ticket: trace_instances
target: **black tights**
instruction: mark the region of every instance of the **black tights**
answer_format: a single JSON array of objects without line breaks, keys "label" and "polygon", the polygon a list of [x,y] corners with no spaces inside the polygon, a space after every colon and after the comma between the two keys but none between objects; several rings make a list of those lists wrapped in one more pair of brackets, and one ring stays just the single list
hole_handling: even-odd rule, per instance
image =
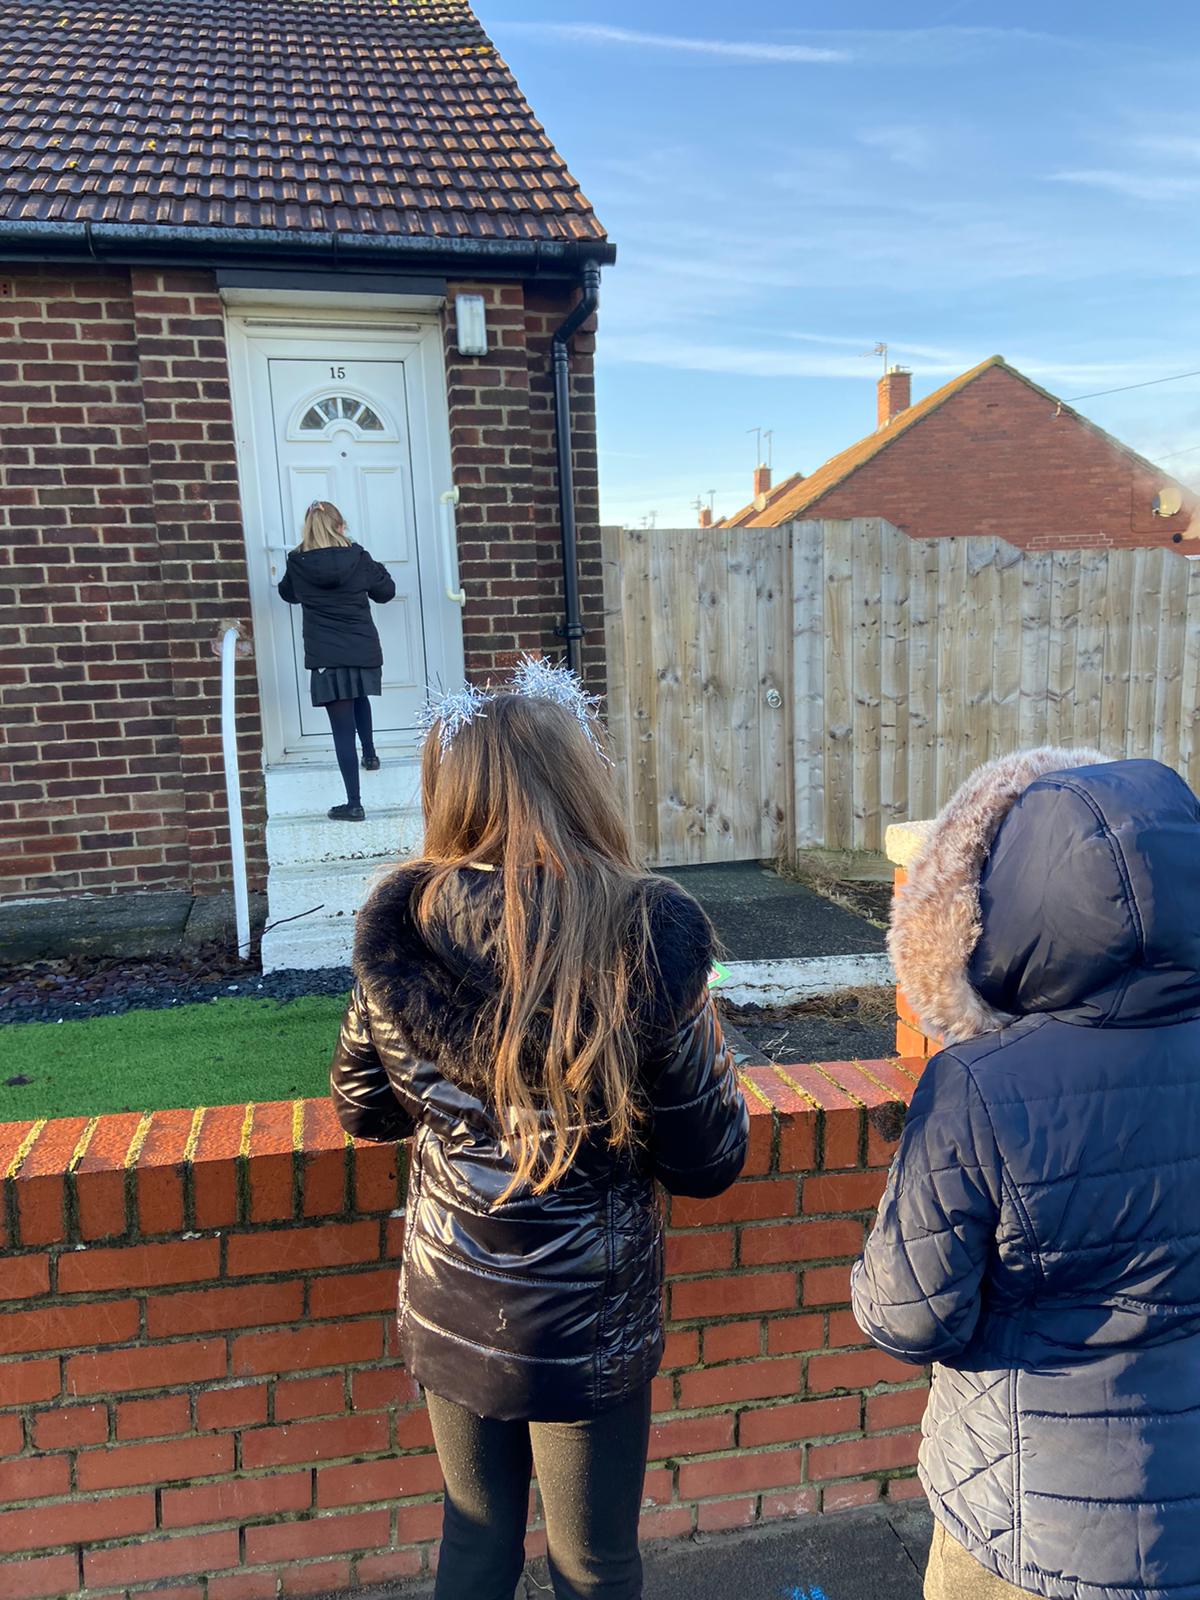
[{"label": "black tights", "polygon": [[325,707],[330,721],[338,764],[345,786],[348,805],[357,806],[361,804],[361,797],[356,735],[361,741],[364,759],[374,756],[373,731],[370,704],[367,696],[360,696],[354,699],[341,699],[327,703]]},{"label": "black tights", "polygon": [[585,1421],[572,1423],[508,1422],[479,1418],[461,1406],[427,1392],[426,1399],[446,1491],[435,1600],[511,1600],[523,1568],[531,1470],[535,1465],[546,1525],[550,1571],[556,1600],[639,1600],[643,1593],[638,1528],[650,1424],[650,1387],[627,1402]]}]

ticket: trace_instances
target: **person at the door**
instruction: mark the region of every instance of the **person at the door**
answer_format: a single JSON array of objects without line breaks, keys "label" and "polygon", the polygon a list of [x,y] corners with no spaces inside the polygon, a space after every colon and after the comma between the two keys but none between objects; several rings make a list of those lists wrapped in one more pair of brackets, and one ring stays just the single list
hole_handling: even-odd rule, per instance
[{"label": "person at the door", "polygon": [[382,647],[369,602],[386,603],[396,595],[395,582],[385,567],[349,538],[346,522],[338,508],[328,501],[314,501],[307,509],[300,544],[290,552],[278,593],[285,602],[302,606],[304,646],[313,706],[324,706],[330,721],[337,759],[346,790],[346,803],[333,806],[327,813],[332,820],[362,821],[366,817],[361,801],[357,745],[361,741],[363,769],[374,771],[381,767],[374,745],[369,697],[381,695]]}]

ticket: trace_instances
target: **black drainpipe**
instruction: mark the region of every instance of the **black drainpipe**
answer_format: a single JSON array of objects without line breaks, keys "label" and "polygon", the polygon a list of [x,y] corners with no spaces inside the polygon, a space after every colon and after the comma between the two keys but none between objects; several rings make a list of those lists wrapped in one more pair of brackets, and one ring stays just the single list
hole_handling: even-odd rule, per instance
[{"label": "black drainpipe", "polygon": [[552,337],[556,438],[564,592],[564,624],[557,632],[565,639],[569,666],[578,673],[582,666],[582,642],[585,632],[580,615],[577,542],[571,428],[570,383],[570,342],[578,329],[595,311],[599,303],[600,267],[596,261],[587,261],[582,268],[582,297]]}]

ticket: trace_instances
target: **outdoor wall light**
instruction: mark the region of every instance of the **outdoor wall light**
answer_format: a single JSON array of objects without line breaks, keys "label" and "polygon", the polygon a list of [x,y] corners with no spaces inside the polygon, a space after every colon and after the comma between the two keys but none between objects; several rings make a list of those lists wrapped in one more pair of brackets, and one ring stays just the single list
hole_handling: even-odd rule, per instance
[{"label": "outdoor wall light", "polygon": [[455,300],[457,350],[459,354],[465,356],[485,356],[488,352],[485,300],[481,295],[459,294]]}]

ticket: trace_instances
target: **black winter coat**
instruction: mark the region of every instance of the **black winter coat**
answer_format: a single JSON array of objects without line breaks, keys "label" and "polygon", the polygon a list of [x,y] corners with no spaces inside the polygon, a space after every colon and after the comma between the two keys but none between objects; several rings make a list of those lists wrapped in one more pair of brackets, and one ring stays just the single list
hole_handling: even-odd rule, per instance
[{"label": "black winter coat", "polygon": [[613,1153],[600,1136],[587,1138],[569,1172],[552,1191],[535,1197],[523,1188],[496,1206],[512,1172],[473,1036],[478,1013],[495,991],[495,971],[478,939],[479,926],[498,921],[503,886],[494,875],[469,869],[460,874],[430,946],[421,936],[409,911],[420,868],[402,868],[377,890],[359,914],[355,958],[356,984],[331,1066],[331,1090],[342,1127],[356,1137],[392,1142],[414,1135],[399,1302],[401,1345],[411,1377],[430,1390],[481,1415],[503,1419],[580,1420],[623,1402],[654,1378],[662,1357],[662,1226],[654,1179],[679,1195],[714,1196],[736,1179],[745,1159],[749,1119],[707,987],[713,952],[712,931],[696,902],[664,880],[651,880],[651,932],[660,971],[647,985],[639,1091],[648,1115],[643,1141],[630,1153]]},{"label": "black winter coat", "polygon": [[289,553],[285,574],[277,586],[280,597],[288,603],[302,605],[306,669],[346,667],[377,668],[383,661],[380,639],[372,617],[369,602],[386,603],[396,595],[395,583],[387,569],[358,544],[307,551],[295,549]]},{"label": "black winter coat", "polygon": [[[1153,761],[1128,761],[1047,772],[1018,795],[1011,757],[978,775],[968,806],[954,801],[910,873],[894,922],[897,974],[912,994],[927,986],[917,1010],[955,1034],[979,1029],[968,1013],[987,1006],[995,1029],[944,1049],[923,1074],[874,1231],[853,1282],[855,1315],[877,1344],[903,1360],[938,1363],[925,1423],[920,1470],[936,1516],[983,1565],[1020,1589],[1059,1600],[1193,1600],[1200,1595],[1200,1084],[1200,804],[1177,774]],[[922,916],[924,933],[910,938],[904,919]],[[974,857],[996,835],[981,870]]]}]

